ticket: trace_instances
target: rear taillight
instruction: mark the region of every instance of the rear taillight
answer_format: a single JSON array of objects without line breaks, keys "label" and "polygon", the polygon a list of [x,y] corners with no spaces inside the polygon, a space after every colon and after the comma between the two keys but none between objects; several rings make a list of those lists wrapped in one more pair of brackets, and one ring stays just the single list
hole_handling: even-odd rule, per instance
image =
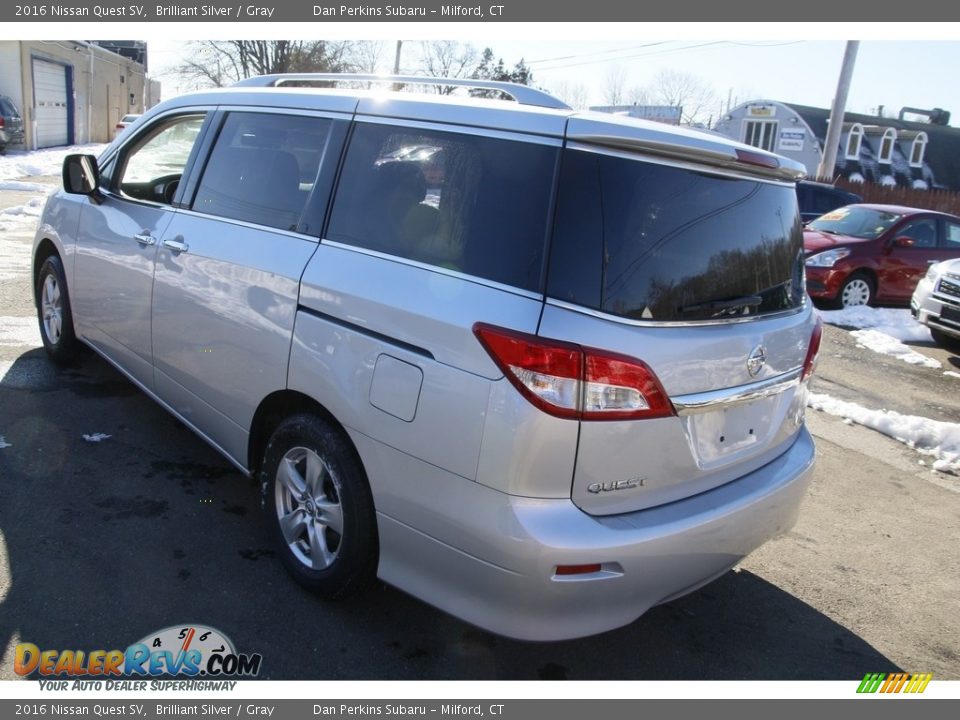
[{"label": "rear taillight", "polygon": [[585,420],[613,420],[657,418],[675,415],[673,406],[652,370],[640,360],[570,343],[542,338],[477,322],[473,328],[475,335],[508,379],[526,399],[543,411],[558,417]]},{"label": "rear taillight", "polygon": [[818,315],[811,337],[810,343],[803,366],[801,381],[805,380],[811,376],[815,370],[821,344],[823,325],[822,320]]},{"label": "rear taillight", "polygon": [[5,125],[5,120],[3,116],[1,114],[0,117],[0,128],[3,128]]},{"label": "rear taillight", "polygon": [[119,130],[124,128],[124,126],[122,123],[118,123],[115,127],[115,129]]}]

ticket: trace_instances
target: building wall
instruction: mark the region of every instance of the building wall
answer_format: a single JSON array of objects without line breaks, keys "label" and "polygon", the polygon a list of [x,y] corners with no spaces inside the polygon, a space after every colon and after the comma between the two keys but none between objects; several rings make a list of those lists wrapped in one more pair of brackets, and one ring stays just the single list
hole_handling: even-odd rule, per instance
[{"label": "building wall", "polygon": [[[33,76],[33,58],[44,60],[72,68],[73,96],[67,100],[72,104],[73,140],[78,144],[92,142],[100,143],[112,140],[116,123],[125,114],[143,112],[146,79],[141,65],[109,51],[80,42],[66,41],[7,41],[0,43],[0,91],[13,97],[20,109],[25,121],[25,146],[32,149],[36,147],[35,106]],[[2,88],[16,84],[19,73],[19,93],[8,92]]]},{"label": "building wall", "polygon": [[806,167],[808,176],[815,174],[822,156],[820,145],[817,137],[801,116],[790,108],[778,102],[762,100],[756,100],[735,107],[715,125],[714,130],[736,141],[744,142],[747,123],[754,121],[776,122],[776,129],[769,150],[800,162]]}]

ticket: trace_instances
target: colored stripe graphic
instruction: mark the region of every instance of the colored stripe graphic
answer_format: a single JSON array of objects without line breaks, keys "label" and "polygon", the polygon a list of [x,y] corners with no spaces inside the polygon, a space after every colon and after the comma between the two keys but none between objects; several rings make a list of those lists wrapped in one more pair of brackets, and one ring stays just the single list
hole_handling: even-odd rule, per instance
[{"label": "colored stripe graphic", "polygon": [[909,693],[923,693],[932,678],[932,673],[894,673],[890,674],[880,673],[867,673],[864,677],[857,689],[857,693],[869,694],[878,692],[882,694]]}]

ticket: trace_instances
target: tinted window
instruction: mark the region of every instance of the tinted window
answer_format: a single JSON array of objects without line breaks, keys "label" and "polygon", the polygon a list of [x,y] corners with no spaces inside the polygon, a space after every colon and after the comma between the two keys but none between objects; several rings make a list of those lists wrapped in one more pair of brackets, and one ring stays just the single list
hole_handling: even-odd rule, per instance
[{"label": "tinted window", "polygon": [[539,290],[549,202],[558,149],[535,144],[436,131],[405,129],[384,125],[358,124],[351,140],[334,204],[327,238],[332,240],[446,268],[530,290]]},{"label": "tinted window", "polygon": [[130,197],[169,204],[172,200],[204,121],[204,115],[190,115],[163,122],[138,140],[132,148],[124,151],[123,164],[119,185],[119,191]]},{"label": "tinted window", "polygon": [[728,316],[777,312],[799,306],[803,299],[802,234],[794,186],[724,177],[629,159],[579,151],[567,151],[564,156],[548,286],[551,296],[626,317],[653,320],[697,320]]},{"label": "tinted window", "polygon": [[933,248],[937,246],[937,220],[928,218],[909,222],[904,225],[896,231],[896,236],[910,238],[914,243],[912,247],[919,248]]},{"label": "tinted window", "polygon": [[289,115],[250,113],[232,113],[225,121],[203,174],[192,207],[195,211],[287,230],[296,230],[299,218],[315,182],[330,124],[327,119]]}]

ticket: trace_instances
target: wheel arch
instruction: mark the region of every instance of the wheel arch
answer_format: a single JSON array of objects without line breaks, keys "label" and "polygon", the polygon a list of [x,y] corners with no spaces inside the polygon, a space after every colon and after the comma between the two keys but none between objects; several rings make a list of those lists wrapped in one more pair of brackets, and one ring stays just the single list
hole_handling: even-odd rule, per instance
[{"label": "wheel arch", "polygon": [[32,287],[36,297],[36,289],[38,284],[40,271],[46,259],[52,256],[57,256],[63,265],[64,258],[55,242],[49,238],[43,238],[37,245],[34,254],[32,272]]},{"label": "wheel arch", "polygon": [[263,457],[268,442],[276,427],[286,418],[292,415],[303,413],[316,414],[328,422],[339,431],[356,457],[366,477],[366,469],[357,449],[345,428],[328,409],[312,397],[294,390],[284,389],[271,393],[262,400],[254,414],[249,434],[246,466],[250,472],[251,477],[258,478]]}]

